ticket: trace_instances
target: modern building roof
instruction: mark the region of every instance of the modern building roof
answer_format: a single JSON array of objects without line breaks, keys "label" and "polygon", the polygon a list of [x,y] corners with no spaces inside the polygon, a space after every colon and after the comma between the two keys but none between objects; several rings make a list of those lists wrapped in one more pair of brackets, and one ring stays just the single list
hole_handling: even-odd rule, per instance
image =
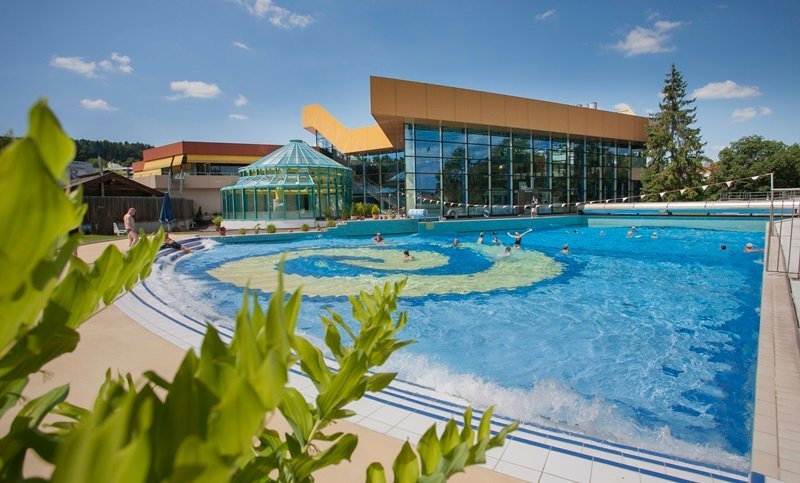
[{"label": "modern building roof", "polygon": [[615,139],[642,142],[646,141],[646,128],[649,118],[601,110],[595,108],[571,105],[466,89],[380,77],[370,76],[371,113],[379,125],[355,129],[347,129],[319,105],[303,107],[303,127],[313,133],[320,133],[340,151],[346,154],[371,152],[392,149],[404,149],[403,125],[410,122],[425,124],[457,126],[485,129],[512,129],[551,133],[569,134],[600,139]]},{"label": "modern building roof", "polygon": [[110,171],[102,174],[97,174],[76,178],[70,181],[69,186],[70,190],[74,190],[79,186],[83,186],[83,196],[90,196],[126,196],[163,197],[164,193],[118,174]]},{"label": "modern building roof", "polygon": [[233,156],[264,156],[279,148],[281,145],[207,142],[180,141],[178,142],[143,150],[142,155],[145,162],[151,161],[167,157],[182,155],[207,155],[218,156],[222,155]]},{"label": "modern building roof", "polygon": [[282,168],[325,167],[339,169],[349,169],[317,151],[301,140],[290,140],[289,143],[251,164],[240,169],[240,173],[249,173],[256,169],[275,168]]}]

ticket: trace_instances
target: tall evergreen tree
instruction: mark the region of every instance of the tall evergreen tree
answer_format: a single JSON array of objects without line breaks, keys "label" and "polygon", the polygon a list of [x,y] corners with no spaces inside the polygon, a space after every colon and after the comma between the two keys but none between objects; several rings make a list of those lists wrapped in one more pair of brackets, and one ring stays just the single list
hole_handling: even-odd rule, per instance
[{"label": "tall evergreen tree", "polygon": [[[687,99],[686,89],[687,85],[680,73],[673,64],[665,80],[659,112],[651,116],[646,147],[646,152],[649,162],[643,181],[643,192],[651,194],[701,185],[703,179],[702,174],[703,146],[699,128],[694,128],[696,107],[691,106],[696,99]],[[695,199],[701,196],[700,190],[688,190],[682,195],[677,193],[669,195],[669,199]]]}]

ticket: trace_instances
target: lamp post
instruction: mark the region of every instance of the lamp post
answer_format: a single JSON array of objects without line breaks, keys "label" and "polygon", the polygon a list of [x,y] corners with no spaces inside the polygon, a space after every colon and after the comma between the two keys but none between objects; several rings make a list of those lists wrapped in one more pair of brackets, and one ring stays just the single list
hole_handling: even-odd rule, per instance
[{"label": "lamp post", "polygon": [[[100,175],[102,179],[102,177],[104,173],[102,156],[99,153],[97,157],[100,171]],[[104,190],[104,184],[101,178],[100,187],[100,191],[101,197],[105,197]]]}]

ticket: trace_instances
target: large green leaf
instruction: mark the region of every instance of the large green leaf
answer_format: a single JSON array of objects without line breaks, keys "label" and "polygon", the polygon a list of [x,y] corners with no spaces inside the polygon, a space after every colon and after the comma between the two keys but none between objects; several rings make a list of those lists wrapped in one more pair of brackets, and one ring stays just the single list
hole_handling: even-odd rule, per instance
[{"label": "large green leaf", "polygon": [[394,475],[394,483],[415,483],[419,476],[419,466],[417,458],[409,443],[405,442],[402,447],[400,452],[394,461],[392,467]]},{"label": "large green leaf", "polygon": [[280,410],[283,415],[294,431],[294,433],[302,446],[306,445],[311,438],[311,434],[314,428],[314,416],[308,404],[301,393],[294,388],[288,387],[285,391],[283,399],[280,404]]},{"label": "large green leaf", "polygon": [[67,173],[66,168],[75,157],[75,145],[71,138],[64,133],[59,122],[47,105],[46,101],[41,100],[34,105],[29,114],[29,129],[28,136],[37,143],[42,159],[52,178],[65,181]]},{"label": "large green leaf", "polygon": [[366,476],[366,483],[386,483],[386,479],[384,469],[380,463],[375,462],[370,464],[367,469]]},{"label": "large green leaf", "polygon": [[417,449],[418,450],[422,466],[422,475],[430,475],[438,468],[442,455],[439,441],[437,437],[435,423],[425,432],[419,441]]},{"label": "large green leaf", "polygon": [[296,478],[301,481],[310,476],[313,472],[325,467],[335,465],[339,463],[343,460],[349,460],[357,445],[358,440],[357,436],[350,434],[345,434],[341,438],[326,449],[311,456],[305,456],[297,459],[292,462],[292,467]]}]

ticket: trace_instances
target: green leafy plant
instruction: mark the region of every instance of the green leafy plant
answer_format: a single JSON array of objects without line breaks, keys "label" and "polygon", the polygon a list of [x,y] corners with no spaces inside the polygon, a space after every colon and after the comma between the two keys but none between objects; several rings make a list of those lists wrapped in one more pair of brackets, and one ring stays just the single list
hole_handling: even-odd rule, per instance
[{"label": "green leafy plant", "polygon": [[326,222],[326,226],[327,228],[331,228],[336,227],[336,221],[333,219],[328,218]]},{"label": "green leafy plant", "polygon": [[342,220],[346,220],[350,218],[351,214],[350,215],[350,211],[348,208],[344,208],[342,211],[342,217],[341,215]]},{"label": "green leafy plant", "polygon": [[217,232],[218,231],[219,231],[222,224],[224,220],[222,216],[217,216],[212,219],[212,224],[214,224]]},{"label": "green leafy plant", "polygon": [[260,228],[261,228],[261,224],[259,223],[254,226],[254,230],[255,234],[259,234]]},{"label": "green leafy plant", "polygon": [[[339,369],[331,369],[321,350],[296,332],[301,296],[300,289],[286,297],[281,266],[277,286],[266,308],[262,308],[256,295],[245,292],[230,345],[223,342],[214,326],[208,325],[199,351],[189,350],[171,379],[150,371],[138,383],[129,375],[112,375],[110,369],[91,410],[67,404],[68,386],[61,386],[30,400],[18,411],[7,433],[0,436],[0,481],[24,481],[22,470],[29,449],[54,467],[51,481],[143,482],[148,481],[250,481],[312,482],[316,471],[350,458],[357,444],[357,436],[329,430],[336,422],[355,414],[345,407],[368,393],[383,390],[397,374],[376,371],[394,352],[413,342],[397,337],[408,321],[405,313],[394,314],[405,282],[388,283],[350,298],[354,325],[332,311],[322,318],[326,345]],[[65,235],[79,224],[84,212],[80,191],[66,194],[59,183],[75,150],[44,103],[32,108],[30,134],[9,146],[0,156],[0,228],[12,232],[22,216],[35,218],[39,231],[0,239],[0,263],[13,269],[0,280],[0,348],[0,416],[18,402],[30,376],[50,360],[74,349],[78,341],[77,328],[101,302],[109,305],[119,293],[147,275],[164,233],[142,238],[124,255],[111,245],[93,265],[71,256],[81,234]],[[500,445],[514,424],[492,437],[489,430],[490,408],[474,431],[471,409],[466,410],[462,432],[452,420],[439,438],[433,425],[424,435],[415,454],[407,442],[393,464],[396,482],[441,481],[468,465],[483,462],[486,450]],[[318,391],[311,402],[288,383],[289,369],[297,362]],[[382,466],[374,464],[367,469],[366,478],[372,482],[386,481]],[[280,413],[292,430],[281,434],[270,427],[270,421]],[[49,414],[62,418],[50,426],[42,423]],[[17,169],[22,162],[29,170]]]},{"label": "green leafy plant", "polygon": [[266,233],[276,233],[277,229],[275,225],[273,224],[268,224],[265,229]]},{"label": "green leafy plant", "polygon": [[381,211],[378,205],[376,204],[372,204],[371,210],[371,214],[374,218],[375,217],[379,216]]},{"label": "green leafy plant", "polygon": [[238,229],[239,236],[240,235],[245,235],[247,232],[246,228],[242,228],[244,227]]},{"label": "green leafy plant", "polygon": [[[110,304],[123,289],[129,289],[141,278],[149,274],[152,261],[163,239],[162,231],[151,237],[140,237],[139,242],[124,254],[111,244],[93,264],[87,264],[72,255],[82,236],[79,232],[68,234],[81,223],[86,207],[82,203],[82,191],[65,192],[66,170],[75,153],[74,143],[66,135],[45,102],[41,101],[31,108],[28,134],[10,144],[0,155],[0,229],[15,236],[0,237],[0,263],[6,275],[0,278],[0,379],[0,417],[18,403],[31,375],[39,371],[49,361],[74,349],[80,339],[76,329],[103,303]],[[30,397],[11,423],[9,431],[0,438],[0,481],[22,481],[22,467],[26,453],[30,449],[51,462],[59,438],[58,433],[44,433],[40,427],[43,418],[57,406],[62,406],[68,392],[68,386],[60,386],[38,397]],[[19,226],[36,226],[37,230],[19,230]]]},{"label": "green leafy plant", "polygon": [[306,223],[303,223],[301,226],[301,231],[305,232],[309,231],[310,226]]},{"label": "green leafy plant", "polygon": [[353,216],[359,217],[363,217],[365,212],[365,208],[363,203],[359,202],[357,202],[353,204],[351,214]]}]

